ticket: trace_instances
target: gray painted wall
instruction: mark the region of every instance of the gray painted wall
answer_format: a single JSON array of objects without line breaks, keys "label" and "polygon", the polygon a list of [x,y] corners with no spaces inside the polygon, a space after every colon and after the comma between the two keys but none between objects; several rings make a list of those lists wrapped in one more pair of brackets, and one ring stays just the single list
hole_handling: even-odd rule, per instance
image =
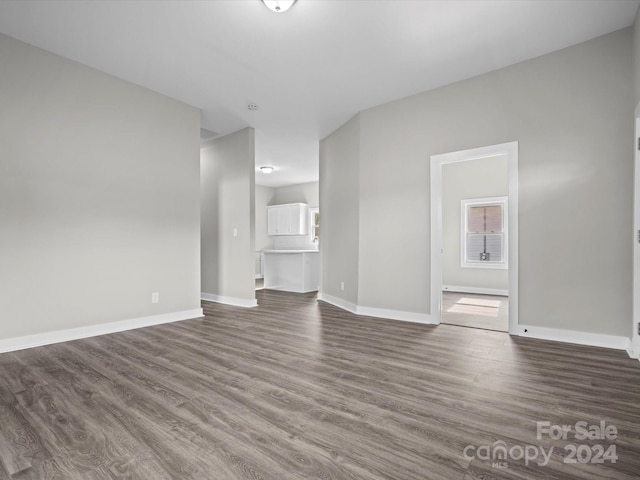
[{"label": "gray painted wall", "polygon": [[306,203],[310,208],[319,207],[319,182],[311,182],[309,183],[285,186],[275,189],[275,194],[270,205],[275,205],[293,203]]},{"label": "gray painted wall", "polygon": [[493,289],[508,290],[508,271],[505,269],[461,268],[461,229],[462,223],[461,200],[468,199],[504,196],[508,196],[508,167],[507,158],[505,155],[443,165],[442,169],[443,255],[443,285]]},{"label": "gray painted wall", "polygon": [[[322,217],[320,240],[321,250],[321,277],[320,294],[329,295],[354,304],[358,304],[358,281],[359,271],[358,267],[359,247],[359,201],[360,119],[359,114],[320,143],[320,210]],[[339,288],[342,281],[345,286],[344,292]],[[324,212],[330,212],[325,218]]]},{"label": "gray painted wall", "polygon": [[634,81],[634,86],[635,98],[634,107],[640,103],[640,8],[636,14],[636,15],[632,29],[633,53]]},{"label": "gray painted wall", "polygon": [[[631,312],[631,298],[632,152],[634,95],[632,40],[631,29],[625,29],[539,58],[361,112],[358,117],[360,132],[353,132],[353,122],[342,127],[322,142],[324,165],[332,165],[359,153],[352,145],[359,145],[360,165],[359,182],[344,183],[337,175],[321,177],[321,205],[327,195],[343,199],[323,207],[323,226],[336,218],[359,218],[359,282],[358,304],[362,306],[422,313],[430,313],[429,156],[519,140],[520,262],[519,321],[523,324],[628,336]],[[334,278],[343,267],[344,256],[323,255],[323,278]],[[348,135],[350,142],[342,146],[334,139]]]},{"label": "gray painted wall", "polygon": [[[255,258],[255,161],[254,129],[249,128],[218,138],[204,144],[201,150],[201,218],[202,292],[252,302],[255,298],[254,266]],[[233,236],[236,228],[238,236]]]},{"label": "gray painted wall", "polygon": [[[199,110],[161,95],[4,36],[0,35],[0,258],[0,339],[200,308],[199,243]],[[160,303],[151,305],[151,292],[160,292]]]}]

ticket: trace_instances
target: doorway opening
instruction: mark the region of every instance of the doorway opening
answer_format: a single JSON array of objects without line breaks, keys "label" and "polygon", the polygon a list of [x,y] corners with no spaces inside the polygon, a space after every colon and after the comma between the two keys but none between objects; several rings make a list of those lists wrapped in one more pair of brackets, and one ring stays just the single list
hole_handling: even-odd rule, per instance
[{"label": "doorway opening", "polygon": [[431,156],[431,315],[435,322],[516,333],[517,326],[518,282],[518,227],[517,142]]},{"label": "doorway opening", "polygon": [[509,324],[508,310],[509,300],[508,295],[495,295],[473,294],[462,292],[455,292],[443,290],[442,295],[442,312],[441,323],[445,324],[489,330],[508,332]]}]

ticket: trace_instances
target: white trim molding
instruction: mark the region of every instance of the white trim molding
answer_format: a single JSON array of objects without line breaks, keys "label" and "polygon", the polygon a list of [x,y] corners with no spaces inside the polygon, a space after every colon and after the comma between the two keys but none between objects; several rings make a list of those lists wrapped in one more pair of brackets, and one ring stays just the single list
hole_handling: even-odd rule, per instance
[{"label": "white trim molding", "polygon": [[58,343],[107,334],[167,323],[204,317],[203,309],[195,309],[118,321],[68,329],[47,332],[0,340],[0,353],[9,352]]},{"label": "white trim molding", "polygon": [[318,292],[317,299],[325,302],[350,312],[356,314],[357,309],[357,305],[340,298],[320,292]]},{"label": "white trim molding", "polygon": [[318,300],[328,303],[354,314],[359,315],[408,322],[426,324],[435,324],[430,315],[422,313],[377,308],[373,307],[360,306],[337,297],[318,292]]},{"label": "white trim molding", "polygon": [[447,285],[443,285],[443,291],[448,291],[453,292],[475,294],[491,295],[504,296],[509,296],[509,289],[497,289],[478,287],[455,286]]},{"label": "white trim molding", "polygon": [[[633,358],[635,358],[631,349],[631,343],[628,337],[567,330],[535,326],[519,325],[516,332],[510,332],[522,337],[527,337],[535,339],[606,348],[624,350]],[[318,299],[354,314],[399,321],[435,325],[440,324],[428,314],[359,306],[334,296],[318,293]]]},{"label": "white trim molding", "polygon": [[575,331],[545,327],[523,325],[519,325],[517,334],[522,337],[527,337],[537,339],[555,341],[574,344],[584,345],[629,351],[630,347],[630,337],[594,333]]},{"label": "white trim molding", "polygon": [[247,308],[251,308],[259,306],[256,299],[247,299],[235,297],[231,297],[214,294],[207,293],[201,292],[201,300],[209,301],[219,303]]},{"label": "white trim molding", "polygon": [[355,314],[367,316],[387,319],[401,321],[434,325],[437,322],[434,322],[429,314],[396,310],[376,308],[372,307],[358,306]]},{"label": "white trim molding", "polygon": [[637,143],[640,138],[640,102],[635,108],[635,117],[634,122],[635,128],[635,132],[633,140],[634,158],[634,190],[633,213],[634,217],[633,224],[633,234],[631,241],[633,244],[633,266],[632,289],[633,293],[632,298],[633,302],[632,307],[631,330],[631,344],[628,352],[631,357],[640,360],[640,334],[639,330],[640,326],[640,244],[636,239],[637,232],[640,232],[640,152],[637,147]]}]

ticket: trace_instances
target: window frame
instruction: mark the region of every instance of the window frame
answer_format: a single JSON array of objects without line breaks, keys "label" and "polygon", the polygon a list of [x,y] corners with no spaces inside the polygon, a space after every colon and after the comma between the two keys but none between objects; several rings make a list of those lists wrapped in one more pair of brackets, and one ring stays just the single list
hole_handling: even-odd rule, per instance
[{"label": "window frame", "polygon": [[[461,217],[460,240],[460,264],[461,268],[498,269],[508,269],[508,196],[500,196],[498,197],[489,197],[461,200]],[[499,204],[502,208],[502,233],[495,233],[489,235],[502,235],[502,260],[499,262],[490,261],[482,262],[471,262],[467,261],[467,238],[470,232],[468,232],[468,217],[469,207],[486,206],[494,206]]]}]

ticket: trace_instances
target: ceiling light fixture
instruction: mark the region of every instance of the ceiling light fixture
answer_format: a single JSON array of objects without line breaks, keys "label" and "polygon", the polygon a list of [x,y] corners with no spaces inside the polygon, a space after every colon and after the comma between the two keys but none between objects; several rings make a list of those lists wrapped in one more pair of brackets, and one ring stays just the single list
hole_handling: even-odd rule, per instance
[{"label": "ceiling light fixture", "polygon": [[288,10],[297,0],[262,0],[267,7],[274,12],[278,13],[282,13]]},{"label": "ceiling light fixture", "polygon": [[263,173],[268,174],[272,173],[274,171],[274,167],[268,166],[263,166],[259,168]]}]

